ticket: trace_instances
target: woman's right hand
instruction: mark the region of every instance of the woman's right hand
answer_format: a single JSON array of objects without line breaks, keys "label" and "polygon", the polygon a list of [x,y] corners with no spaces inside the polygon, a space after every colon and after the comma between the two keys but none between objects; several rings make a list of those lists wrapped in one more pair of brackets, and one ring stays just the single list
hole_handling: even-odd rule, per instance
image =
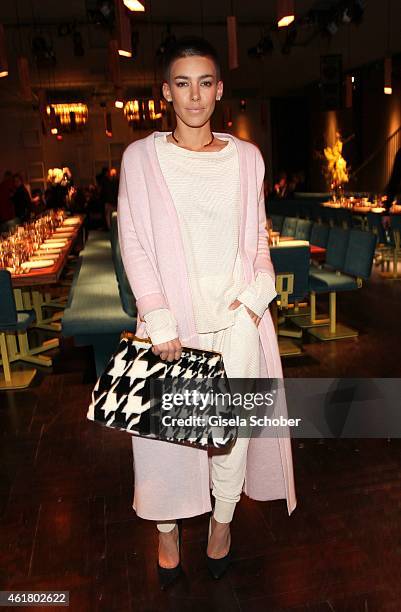
[{"label": "woman's right hand", "polygon": [[156,355],[160,355],[161,360],[166,360],[170,362],[177,360],[181,357],[182,347],[181,343],[178,337],[173,340],[155,345],[152,346],[152,352]]}]

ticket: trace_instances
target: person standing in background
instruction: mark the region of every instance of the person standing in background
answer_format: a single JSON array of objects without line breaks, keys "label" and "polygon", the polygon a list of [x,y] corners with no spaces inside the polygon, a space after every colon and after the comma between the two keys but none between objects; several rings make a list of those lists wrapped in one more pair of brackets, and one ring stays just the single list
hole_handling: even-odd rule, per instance
[{"label": "person standing in background", "polygon": [[0,183],[0,223],[5,223],[13,220],[16,216],[15,212],[15,208],[12,197],[14,191],[14,187],[13,176],[11,171],[5,171],[3,179]]},{"label": "person standing in background", "polygon": [[21,174],[17,173],[13,175],[14,187],[14,192],[12,198],[14,204],[16,217],[22,222],[24,222],[29,219],[30,215],[31,207],[31,198],[29,193],[23,181]]}]

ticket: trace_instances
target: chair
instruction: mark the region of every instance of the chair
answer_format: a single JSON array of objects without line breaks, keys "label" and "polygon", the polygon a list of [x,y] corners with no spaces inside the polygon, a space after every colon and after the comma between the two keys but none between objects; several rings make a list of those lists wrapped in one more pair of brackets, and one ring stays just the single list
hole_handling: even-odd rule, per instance
[{"label": "chair", "polygon": [[312,336],[324,341],[354,337],[358,335],[357,331],[336,322],[336,296],[338,292],[355,290],[361,287],[363,280],[368,280],[371,273],[376,243],[376,236],[370,233],[351,229],[344,263],[340,271],[328,270],[313,270],[310,274],[310,284],[311,296],[320,293],[329,293],[329,325],[313,328],[308,330]]},{"label": "chair", "polygon": [[[270,248],[270,253],[276,276],[276,288],[279,298],[281,310],[285,312],[292,305],[296,311],[300,302],[304,300],[308,294],[309,290],[309,246],[286,246],[285,243],[283,245]],[[278,336],[298,338],[302,338],[302,331],[278,325]],[[292,343],[279,343],[281,355],[292,355],[301,353],[300,348]],[[285,322],[283,317],[281,323]]]},{"label": "chair", "polygon": [[284,219],[285,218],[281,215],[275,214],[271,214],[270,217],[272,224],[273,230],[276,231],[281,232]]},{"label": "chair", "polygon": [[[334,227],[329,229],[326,253],[326,259],[323,270],[333,271],[342,270],[345,260],[348,245],[349,235],[349,230],[344,230],[340,228]],[[291,318],[291,321],[301,328],[304,329],[319,326],[324,326],[329,322],[329,318],[316,318],[316,293],[311,290],[310,297],[310,313],[308,314]]]},{"label": "chair", "polygon": [[299,219],[297,224],[294,238],[297,240],[302,240],[309,241],[312,227],[312,223],[310,220],[300,219]]},{"label": "chair", "polygon": [[383,247],[388,247],[388,240],[385,234],[384,228],[382,224],[382,216],[379,214],[371,212],[368,212],[366,216],[367,222],[368,230],[377,236],[377,251]]},{"label": "chair", "polygon": [[112,247],[110,237],[110,232],[91,230],[86,245],[80,256],[80,267],[75,276],[69,302],[62,320],[62,336],[72,336],[76,346],[93,346],[97,376],[100,376],[108,362],[110,355],[117,345],[122,331],[126,330],[135,332],[136,324],[136,318],[129,315],[123,310],[112,254]]},{"label": "chair", "polygon": [[[2,363],[4,374],[0,376],[0,389],[7,390],[25,388],[29,386],[36,373],[35,369],[13,372],[10,370],[10,358],[7,340],[8,335],[17,333],[20,339],[35,319],[35,314],[33,310],[29,310],[17,311],[15,301],[12,285],[10,271],[2,269],[0,271],[0,300],[1,304],[0,315],[0,342]],[[18,358],[18,355],[15,351],[11,356],[13,361]]]},{"label": "chair", "polygon": [[281,235],[283,237],[289,237],[293,238],[295,236],[298,219],[294,217],[285,217],[282,228]]},{"label": "chair", "polygon": [[[287,338],[283,339],[282,336],[282,328],[280,327],[280,323],[277,312],[278,307],[277,305],[277,301],[273,301],[271,311],[278,342],[278,343],[280,357],[300,355],[302,353],[302,349],[293,341]],[[294,279],[294,275],[289,273],[285,274],[276,274],[276,288],[278,301],[280,302],[280,307],[286,307],[288,304],[288,298],[293,293]]]},{"label": "chair", "polygon": [[335,209],[335,219],[336,225],[345,229],[351,229],[352,225],[352,217],[353,215],[350,209],[342,208]]},{"label": "chair", "polygon": [[111,218],[110,238],[112,250],[112,257],[116,275],[121,303],[124,311],[130,316],[135,317],[137,313],[136,309],[135,300],[126,274],[121,256],[118,234],[117,212],[113,212]]},{"label": "chair", "polygon": [[325,265],[335,270],[341,270],[344,264],[350,235],[349,230],[345,230],[340,228],[330,228],[327,244],[326,257],[326,263]]},{"label": "chair", "polygon": [[287,274],[289,273],[294,275],[294,285],[289,302],[293,304],[305,299],[309,291],[309,246],[287,246],[285,242],[281,246],[270,247],[270,254],[273,266],[276,274]]},{"label": "chair", "polygon": [[322,220],[322,210],[321,203],[325,202],[330,198],[330,194],[326,193],[297,192],[296,192],[295,193],[295,198],[301,201],[302,209],[302,216],[310,220],[317,221]]},{"label": "chair", "polygon": [[326,251],[330,228],[326,225],[319,223],[314,223],[312,227],[310,238],[310,251],[312,259],[317,260],[319,263],[325,260],[326,255]]},{"label": "chair", "polygon": [[388,277],[392,275],[384,273],[384,266],[387,262],[387,271],[389,271],[389,265],[393,255],[394,243],[391,231],[387,235],[382,223],[382,215],[372,212],[368,212],[366,216],[367,226],[367,230],[371,232],[377,236],[377,241],[375,255],[375,263],[381,265],[382,274]]},{"label": "chair", "polygon": [[337,224],[337,210],[336,208],[328,207],[323,207],[322,205],[321,210],[321,218],[323,222],[328,224],[331,227],[335,227]]},{"label": "chair", "polygon": [[390,215],[390,225],[392,237],[394,244],[394,246],[391,251],[391,260],[393,264],[393,272],[388,271],[387,273],[382,272],[382,276],[391,280],[401,280],[401,276],[398,276],[398,263],[400,259],[401,253],[401,215]]}]

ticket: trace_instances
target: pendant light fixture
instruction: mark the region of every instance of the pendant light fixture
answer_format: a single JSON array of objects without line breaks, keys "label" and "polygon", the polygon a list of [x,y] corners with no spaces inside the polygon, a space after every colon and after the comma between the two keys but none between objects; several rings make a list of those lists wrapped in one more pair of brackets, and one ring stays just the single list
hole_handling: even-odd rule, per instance
[{"label": "pendant light fixture", "polygon": [[55,110],[53,106],[49,106],[50,126],[50,130],[52,135],[57,135],[58,133],[57,120]]},{"label": "pendant light fixture", "polygon": [[230,15],[232,16],[227,16],[227,26],[228,48],[228,64],[230,70],[238,68],[239,64],[238,59],[238,54],[237,31],[237,21],[235,15]]},{"label": "pendant light fixture", "polygon": [[131,25],[130,19],[127,13],[123,0],[116,0],[115,7],[116,5],[116,22],[118,45],[118,52],[120,56],[127,57],[132,57]]},{"label": "pendant light fixture", "polygon": [[137,12],[144,12],[145,8],[143,4],[138,0],[123,0],[124,4],[130,11]]},{"label": "pendant light fixture", "polygon": [[389,95],[393,94],[392,87],[392,65],[391,42],[391,25],[392,21],[391,10],[391,0],[387,0],[387,31],[386,35],[387,35],[386,45],[387,47],[386,56],[384,60],[384,94]]},{"label": "pendant light fixture", "polygon": [[386,57],[384,61],[384,92],[386,95],[390,95],[393,93],[392,88],[392,57],[390,56],[391,57]]},{"label": "pendant light fixture", "polygon": [[4,28],[2,24],[0,24],[0,77],[4,77],[8,76],[8,63],[6,49],[6,44],[5,37]]},{"label": "pendant light fixture", "polygon": [[112,133],[112,119],[111,114],[110,112],[106,112],[104,116],[105,122],[105,133],[107,137],[111,138],[113,134]]},{"label": "pendant light fixture", "polygon": [[115,108],[120,109],[122,109],[124,106],[124,101],[118,97],[115,101]]},{"label": "pendant light fixture", "polygon": [[119,109],[122,109],[124,106],[124,98],[123,91],[121,87],[117,87],[116,89],[115,98],[115,107]]},{"label": "pendant light fixture", "polygon": [[109,76],[115,87],[117,88],[121,86],[121,72],[120,67],[118,47],[118,42],[114,39],[109,40],[108,55],[108,62]]},{"label": "pendant light fixture", "polygon": [[295,13],[294,0],[277,0],[277,23],[278,27],[286,27],[290,25],[295,19]]}]

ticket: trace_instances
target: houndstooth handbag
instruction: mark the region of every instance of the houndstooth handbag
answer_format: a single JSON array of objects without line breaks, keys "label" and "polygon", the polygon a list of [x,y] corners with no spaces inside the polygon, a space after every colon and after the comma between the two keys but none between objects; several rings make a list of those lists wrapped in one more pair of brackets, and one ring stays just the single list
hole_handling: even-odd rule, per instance
[{"label": "houndstooth handbag", "polygon": [[[184,347],[180,359],[172,362],[166,362],[152,352],[152,344],[128,332],[123,332],[118,347],[93,389],[91,402],[86,417],[108,427],[124,430],[133,435],[188,445],[205,449],[209,447],[223,448],[234,442],[239,429],[233,422],[232,408],[227,400],[230,396],[229,385],[224,366],[222,355],[216,352]],[[200,393],[210,402],[201,404],[188,401],[172,405],[172,398],[200,398]],[[170,400],[166,408],[166,395]],[[211,415],[215,420],[211,426]]]}]

